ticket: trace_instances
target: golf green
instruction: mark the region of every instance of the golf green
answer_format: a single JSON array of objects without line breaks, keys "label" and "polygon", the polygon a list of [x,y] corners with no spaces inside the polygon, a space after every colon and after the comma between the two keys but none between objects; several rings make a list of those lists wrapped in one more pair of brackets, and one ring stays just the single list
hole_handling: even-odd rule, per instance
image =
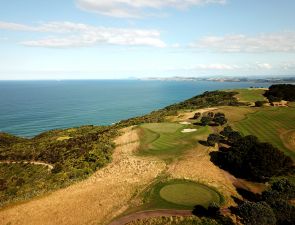
[{"label": "golf green", "polygon": [[199,205],[206,206],[213,202],[219,203],[220,202],[220,198],[219,194],[212,189],[204,185],[199,184],[190,182],[186,182],[182,183],[178,183],[170,184],[165,186],[160,190],[160,194],[161,198],[168,202],[173,203],[178,205],[191,206]]}]

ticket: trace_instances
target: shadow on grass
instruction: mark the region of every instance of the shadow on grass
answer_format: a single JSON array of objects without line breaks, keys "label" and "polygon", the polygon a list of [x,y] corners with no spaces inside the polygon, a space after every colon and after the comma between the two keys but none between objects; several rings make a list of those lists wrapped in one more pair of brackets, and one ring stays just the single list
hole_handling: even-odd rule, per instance
[{"label": "shadow on grass", "polygon": [[208,209],[207,209],[202,206],[198,205],[194,207],[193,212],[192,210],[193,215],[200,217],[204,217],[213,219],[217,221],[219,223],[217,224],[226,225],[234,225],[234,224],[231,218],[223,216],[219,207],[215,206],[209,206]]},{"label": "shadow on grass", "polygon": [[208,145],[207,141],[201,140],[199,140],[198,143],[204,146],[210,147],[209,146],[211,145]]}]

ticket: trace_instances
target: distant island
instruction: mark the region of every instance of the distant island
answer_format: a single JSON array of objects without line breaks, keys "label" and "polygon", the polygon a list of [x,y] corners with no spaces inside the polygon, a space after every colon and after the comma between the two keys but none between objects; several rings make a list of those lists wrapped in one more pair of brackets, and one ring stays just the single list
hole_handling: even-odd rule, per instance
[{"label": "distant island", "polygon": [[275,77],[277,76],[261,78],[259,75],[260,78],[250,77],[251,78],[243,77],[239,77],[221,76],[191,77],[173,76],[175,77],[155,77],[137,78],[140,80],[157,80],[170,81],[168,80],[175,81],[204,81],[225,82],[244,82],[265,83],[274,83],[272,84],[279,83],[295,83],[295,76]]}]

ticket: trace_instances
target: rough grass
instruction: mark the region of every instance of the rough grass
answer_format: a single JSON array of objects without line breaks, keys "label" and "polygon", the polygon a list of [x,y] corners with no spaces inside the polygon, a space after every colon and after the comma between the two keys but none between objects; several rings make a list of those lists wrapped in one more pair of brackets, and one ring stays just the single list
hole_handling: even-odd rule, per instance
[{"label": "rough grass", "polygon": [[113,158],[113,162],[104,168],[98,171],[88,179],[76,184],[43,197],[35,199],[31,201],[1,209],[0,212],[0,224],[23,225],[23,224],[38,225],[48,225],[57,224],[62,225],[101,224],[107,224],[110,220],[119,215],[127,209],[132,198],[146,186],[148,186],[165,168],[165,163],[146,157],[137,157],[133,155],[139,146],[139,140],[136,130],[124,129],[124,134],[116,139],[117,146]]},{"label": "rough grass", "polygon": [[197,145],[197,137],[205,133],[208,133],[209,127],[200,127],[196,132],[186,133],[181,133],[182,129],[191,127],[191,125],[185,126],[180,124],[174,123],[159,123],[155,124],[145,124],[141,126],[142,131],[141,146],[139,153],[140,155],[149,156],[156,156],[169,162],[176,159],[178,156],[182,155],[184,151],[192,148]]},{"label": "rough grass", "polygon": [[237,97],[238,100],[242,102],[247,102],[254,103],[256,101],[264,101],[267,99],[262,95],[265,93],[265,89],[236,89],[238,90],[233,90],[239,93],[234,97]]},{"label": "rough grass", "polygon": [[131,222],[125,225],[217,225],[219,224],[215,221],[211,219],[203,218],[199,218],[194,216],[182,217],[176,217],[173,216],[169,217],[158,217],[145,219],[141,219],[136,221]]},{"label": "rough grass", "polygon": [[238,107],[226,106],[225,107],[221,107],[213,111],[215,113],[220,112],[224,113],[226,118],[228,119],[228,123],[231,125],[232,125],[236,122],[240,121],[246,118],[247,114],[256,112],[257,111],[263,109],[261,108],[258,109],[254,107],[248,107],[242,106]]},{"label": "rough grass", "polygon": [[[38,195],[42,194],[51,189],[52,182],[49,182],[48,179],[52,175],[47,168],[42,165],[37,165],[25,163],[15,163],[13,164],[0,164],[0,179],[5,181],[5,189],[3,186],[0,190],[0,196],[1,202],[0,206],[29,198]],[[58,179],[58,177],[55,178]]]},{"label": "rough grass", "polygon": [[261,140],[259,141],[268,142],[272,144],[276,147],[283,151],[286,155],[291,156],[294,160],[295,156],[295,150],[292,146],[289,150],[284,144],[284,138],[280,138],[282,134],[288,131],[295,129],[295,109],[287,107],[278,107],[276,108],[273,107],[269,108],[264,108],[254,113],[248,114],[246,118],[240,121],[235,123],[235,128],[236,128],[245,135],[249,135],[251,134],[256,136]]}]

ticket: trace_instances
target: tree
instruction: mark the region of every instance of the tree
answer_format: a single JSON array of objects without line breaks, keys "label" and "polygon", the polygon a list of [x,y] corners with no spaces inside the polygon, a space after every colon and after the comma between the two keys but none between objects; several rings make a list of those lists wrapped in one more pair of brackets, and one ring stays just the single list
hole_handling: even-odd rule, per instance
[{"label": "tree", "polygon": [[212,118],[207,116],[203,116],[201,119],[201,122],[202,126],[205,126],[209,124],[212,120]]},{"label": "tree", "polygon": [[232,130],[231,126],[227,126],[223,129],[224,130],[220,132],[221,135],[227,138],[229,137],[229,135],[233,132],[233,128]]},{"label": "tree", "polygon": [[262,107],[265,102],[266,101],[256,101],[255,103],[255,107]]},{"label": "tree", "polygon": [[269,90],[266,91],[264,95],[265,96],[269,99],[270,102],[283,100],[290,101],[295,101],[295,85],[289,84],[277,84],[269,87]]},{"label": "tree", "polygon": [[220,136],[216,134],[210,134],[207,139],[207,144],[210,146],[216,146],[214,145],[220,141]]},{"label": "tree", "polygon": [[229,133],[228,136],[228,141],[232,143],[237,143],[242,137],[242,136],[239,132],[235,131],[233,131]]},{"label": "tree", "polygon": [[265,202],[260,202],[256,203],[250,202],[245,202],[238,207],[238,214],[242,219],[243,224],[246,225],[275,225],[276,223],[276,218],[274,213],[271,207]]},{"label": "tree", "polygon": [[214,117],[214,113],[212,112],[208,112],[207,116],[208,114],[208,118],[209,117],[213,118]]},{"label": "tree", "polygon": [[193,117],[190,119],[198,119],[201,115],[200,111],[199,113],[198,111],[197,113],[195,113]]},{"label": "tree", "polygon": [[222,126],[223,125],[227,123],[227,119],[223,116],[218,116],[220,117],[214,117],[213,122],[217,124]]},{"label": "tree", "polygon": [[289,201],[295,198],[295,184],[289,180],[285,178],[283,178],[273,183],[270,188],[262,193],[262,197],[263,201],[267,202],[272,208],[274,212],[277,219],[277,224],[280,225],[291,225],[294,223],[295,219],[295,206],[289,203],[291,202]]}]

